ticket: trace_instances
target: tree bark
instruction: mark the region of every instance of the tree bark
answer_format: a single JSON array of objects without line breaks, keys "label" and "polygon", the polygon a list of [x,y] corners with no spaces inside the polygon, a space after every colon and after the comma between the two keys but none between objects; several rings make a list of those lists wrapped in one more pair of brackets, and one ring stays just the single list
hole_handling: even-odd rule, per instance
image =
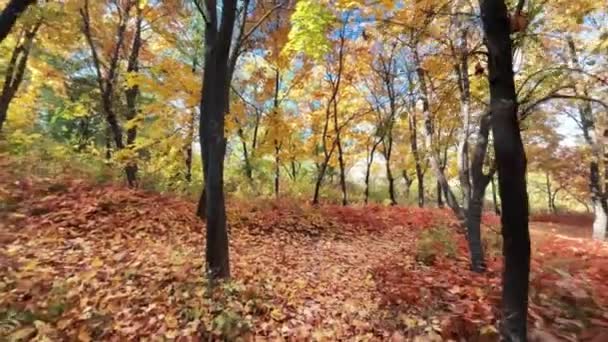
[{"label": "tree bark", "polygon": [[378,139],[378,140],[372,143],[371,150],[369,150],[366,162],[365,185],[364,200],[365,204],[368,204],[370,183],[371,168],[373,164],[375,152],[378,146],[382,141],[382,139]]},{"label": "tree bark", "polygon": [[[584,139],[591,150],[591,155],[589,180],[589,184],[591,196],[591,202],[594,214],[593,230],[592,235],[593,239],[599,240],[603,240],[607,238],[608,228],[608,197],[606,191],[606,187],[602,188],[600,180],[600,175],[599,166],[603,149],[604,151],[604,157],[606,152],[604,146],[600,143],[596,133],[596,123],[592,108],[589,102],[586,102],[578,106],[579,118]],[[575,68],[579,68],[579,62],[575,44],[572,37],[568,37],[568,45],[570,52],[570,58],[571,67]],[[575,83],[575,89],[577,94],[586,93],[586,89],[582,89],[578,83]],[[606,173],[603,177],[608,177]]]},{"label": "tree bark", "polygon": [[[109,65],[104,73],[102,69],[103,66],[98,54],[92,34],[91,21],[89,10],[89,1],[85,0],[84,5],[80,12],[83,23],[82,29],[91,52],[93,64],[96,73],[98,86],[101,94],[101,102],[103,111],[117,150],[121,150],[125,148],[125,144],[123,140],[123,132],[114,108],[114,89],[119,70],[120,53],[123,47],[127,25],[130,18],[130,10],[134,3],[133,1],[128,1],[123,7],[119,6],[117,10],[121,12],[116,34],[117,40],[112,50]],[[136,170],[133,166],[127,165],[125,172],[129,186],[135,185]],[[137,95],[137,91],[131,89],[131,95],[133,102]],[[134,140],[135,136],[133,130],[130,137]]]},{"label": "tree bark", "polygon": [[8,64],[0,98],[0,132],[7,117],[7,116],[10,105],[16,94],[23,80],[25,73],[28,59],[33,43],[35,37],[41,25],[40,21],[31,28],[27,30],[19,40],[13,51]]},{"label": "tree bark", "polygon": [[[321,139],[324,156],[324,160],[318,169],[318,173],[315,186],[312,203],[314,205],[319,204],[320,189],[332,155],[337,145],[341,150],[340,133],[341,128],[338,124],[337,112],[338,96],[342,77],[344,53],[344,48],[346,40],[346,21],[345,21],[340,32],[340,40],[338,54],[338,68],[335,74],[335,81],[332,77],[332,74],[328,72],[328,76],[332,87],[332,92],[326,107],[325,120],[324,127]],[[339,150],[340,155],[339,159],[341,174],[341,184],[343,196],[342,202],[345,206],[347,202],[344,169],[344,162],[342,158],[342,154]],[[331,118],[334,118],[334,132],[336,136],[333,140],[328,150],[327,138],[329,130],[329,123]]]},{"label": "tree bark", "polygon": [[[137,15],[136,24],[136,28],[130,53],[128,60],[127,71],[129,73],[135,73],[139,72],[139,56],[142,45],[141,34],[143,18],[142,8],[138,3],[136,6]],[[131,121],[135,119],[137,115],[137,101],[139,94],[139,86],[136,84],[127,89],[125,94],[126,98],[127,110],[125,118],[129,121]],[[130,187],[135,187],[137,184],[137,175],[138,167],[136,161],[130,160],[125,168],[128,183]],[[127,131],[126,148],[133,150],[135,149],[134,143],[137,136],[137,125],[133,124]]]},{"label": "tree bark", "polygon": [[420,152],[418,148],[417,137],[417,125],[415,113],[411,112],[408,116],[408,120],[410,136],[410,146],[412,154],[414,158],[417,181],[418,197],[418,205],[420,208],[424,207],[424,174],[422,168],[422,161],[420,156]]},{"label": "tree bark", "polygon": [[220,15],[214,0],[206,0],[204,5],[205,29],[205,50],[204,73],[200,110],[200,139],[203,158],[203,165],[205,180],[205,207],[207,224],[206,229],[206,270],[211,281],[230,277],[228,236],[226,224],[225,202],[223,187],[224,161],[226,142],[224,135],[224,119],[228,104],[228,94],[230,87],[229,59],[237,7],[236,0],[224,0]]},{"label": "tree bark", "polygon": [[36,0],[10,0],[0,15],[0,43],[6,38],[12,29],[16,22],[18,17],[25,11],[28,7],[36,2]]},{"label": "tree bark", "polygon": [[444,208],[444,204],[442,194],[442,190],[440,182],[437,182],[436,186],[437,196],[437,207],[440,208]]},{"label": "tree bark", "polygon": [[392,130],[389,124],[389,130],[386,137],[383,141],[383,154],[385,158],[386,176],[387,174],[388,192],[391,206],[397,205],[396,195],[395,192],[394,179],[391,168],[391,160],[393,144],[392,133],[389,131]]},{"label": "tree bark", "polygon": [[424,127],[425,147],[428,154],[428,158],[431,168],[435,174],[438,183],[445,197],[446,202],[460,221],[464,222],[465,218],[465,214],[459,204],[449,185],[447,179],[441,169],[438,157],[432,147],[432,120],[430,110],[429,97],[427,88],[425,71],[422,69],[420,60],[417,49],[414,49],[414,56],[420,90],[420,96],[422,103],[422,107],[424,122]]},{"label": "tree bark", "polygon": [[504,263],[503,278],[501,336],[504,341],[527,341],[527,313],[530,263],[530,240],[528,222],[529,211],[526,184],[526,161],[525,152],[521,138],[517,113],[517,96],[515,90],[512,57],[512,45],[508,12],[504,0],[480,0],[481,14],[488,52],[490,93],[490,103],[492,114],[492,129],[499,180],[499,188],[503,212],[501,217],[502,227]]}]

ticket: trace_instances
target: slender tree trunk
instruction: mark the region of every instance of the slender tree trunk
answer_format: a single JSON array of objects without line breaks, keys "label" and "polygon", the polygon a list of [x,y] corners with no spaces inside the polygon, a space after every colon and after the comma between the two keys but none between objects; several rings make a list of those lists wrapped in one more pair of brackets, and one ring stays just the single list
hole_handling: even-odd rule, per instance
[{"label": "slender tree trunk", "polygon": [[590,184],[592,197],[591,200],[594,213],[593,231],[592,235],[593,239],[600,240],[604,240],[606,237],[608,222],[608,204],[605,196],[600,187],[600,176],[598,163],[592,159],[590,166]]},{"label": "slender tree trunk", "polygon": [[[128,61],[127,72],[131,73],[135,73],[139,72],[139,56],[142,45],[141,34],[143,15],[141,7],[138,3],[136,7],[137,11],[136,30],[134,36],[130,55]],[[128,120],[135,120],[137,113],[137,99],[139,95],[139,89],[138,85],[134,85],[126,90],[127,113],[126,118]],[[130,160],[125,168],[128,183],[130,187],[135,187],[137,184],[137,173],[138,167],[136,161]],[[132,125],[127,131],[126,148],[133,150],[135,146],[134,145],[137,134],[137,125]]]},{"label": "slender tree trunk", "polygon": [[409,203],[411,188],[411,186],[413,182],[413,178],[409,177],[406,170],[403,170],[402,173],[405,185],[404,191],[404,195],[406,199],[406,202]]},{"label": "slender tree trunk", "polygon": [[365,204],[367,204],[369,199],[370,178],[371,172],[371,168],[373,164],[375,152],[379,144],[382,140],[383,139],[379,139],[378,141],[373,143],[371,149],[369,152],[366,163],[365,184],[365,189],[364,198]]},{"label": "slender tree trunk", "polygon": [[200,127],[205,181],[206,227],[206,266],[209,278],[212,280],[230,277],[228,235],[227,231],[224,193],[223,188],[224,160],[226,148],[226,140],[224,136],[224,119],[228,104],[228,95],[231,80],[229,67],[230,59],[230,51],[237,7],[236,0],[224,0],[220,15],[213,1],[207,0],[205,4],[206,12],[205,45],[204,78],[202,92]]},{"label": "slender tree trunk", "polygon": [[388,192],[390,201],[393,206],[397,204],[396,196],[395,192],[394,179],[391,168],[392,145],[393,145],[392,133],[388,131],[386,139],[383,140],[383,154],[385,158],[386,176],[387,174]]},{"label": "slender tree trunk", "polygon": [[[320,189],[330,160],[334,150],[338,146],[341,150],[340,133],[340,129],[337,118],[338,113],[337,109],[338,99],[338,95],[341,83],[343,67],[344,49],[346,38],[346,21],[345,21],[340,32],[340,41],[338,53],[338,68],[335,77],[335,81],[331,79],[332,93],[330,98],[327,104],[324,127],[321,139],[324,156],[324,160],[321,166],[316,180],[312,203],[315,205],[319,204]],[[343,153],[339,151],[340,155],[339,160],[341,172],[341,184],[343,196],[343,203],[345,206],[347,202],[344,170],[344,162],[341,155]],[[327,144],[327,137],[329,129],[329,123],[331,118],[332,108],[333,108],[334,129],[336,136],[333,141],[329,150]]]},{"label": "slender tree trunk", "polygon": [[16,94],[23,80],[25,73],[28,59],[33,43],[35,37],[42,23],[38,22],[33,28],[26,30],[13,51],[6,70],[5,77],[0,96],[0,132],[5,122],[10,105]]},{"label": "slender tree trunk", "polygon": [[417,125],[415,113],[411,112],[408,116],[408,120],[410,135],[410,145],[411,151],[414,157],[416,174],[417,179],[418,199],[418,206],[422,208],[424,205],[424,174],[422,168],[422,163],[418,147],[417,138]]},{"label": "slender tree trunk", "polygon": [[528,199],[526,183],[526,158],[520,132],[517,114],[517,96],[515,90],[512,57],[512,46],[508,12],[504,0],[481,0],[481,16],[488,50],[490,94],[490,103],[492,114],[492,129],[499,180],[499,188],[502,206],[502,228],[504,261],[502,305],[501,337],[506,341],[527,341],[527,317],[530,259],[530,240],[528,224]]},{"label": "slender tree trunk", "polygon": [[280,150],[280,147],[277,140],[275,140],[275,172],[274,187],[275,197],[279,199],[280,187],[280,158],[279,154]]},{"label": "slender tree trunk", "polygon": [[[127,25],[130,19],[130,10],[135,3],[134,1],[128,1],[122,6],[117,6],[117,11],[119,11],[119,20],[116,33],[116,43],[112,48],[109,64],[104,75],[102,71],[103,64],[99,57],[95,43],[93,38],[89,10],[89,1],[85,0],[83,8],[80,9],[80,13],[83,23],[82,29],[91,52],[93,64],[96,74],[96,78],[101,96],[101,104],[105,115],[106,121],[113,136],[114,142],[117,150],[123,150],[125,146],[122,129],[119,123],[114,107],[115,84],[118,76],[121,51],[123,47]],[[131,165],[127,165],[125,171],[128,182],[130,186],[135,185],[136,169]],[[131,88],[128,96],[128,100],[132,101],[131,106],[135,107],[135,99],[138,92],[136,88]],[[134,140],[136,131],[130,131],[130,138]],[[135,57],[138,57],[138,50]]]},{"label": "slender tree trunk", "polygon": [[339,164],[340,180],[340,184],[342,195],[342,205],[344,206],[348,205],[347,191],[346,182],[346,174],[344,158],[342,149],[342,145],[341,140],[339,137],[339,132],[337,137],[338,157]]},{"label": "slender tree trunk", "polygon": [[36,0],[10,0],[0,15],[0,43],[7,37],[17,20],[17,19],[28,7],[36,2]]},{"label": "slender tree trunk", "polygon": [[425,72],[422,68],[417,49],[414,50],[414,55],[417,71],[423,109],[424,127],[425,147],[428,152],[428,158],[431,168],[435,174],[436,177],[448,205],[460,221],[464,222],[465,218],[465,214],[459,204],[449,185],[447,179],[441,169],[438,157],[432,147],[432,133],[433,131],[428,92],[426,84],[426,79]]},{"label": "slender tree trunk", "polygon": [[438,208],[444,208],[444,205],[442,195],[442,190],[440,182],[437,182],[436,186],[437,194],[437,204]]},{"label": "slender tree trunk", "polygon": [[[599,141],[596,132],[596,124],[591,105],[587,103],[579,105],[578,109],[581,126],[584,138],[591,150],[591,155],[589,180],[589,184],[591,196],[591,202],[594,214],[593,231],[592,235],[593,239],[600,240],[606,239],[608,230],[608,205],[606,188],[602,189],[600,178],[599,165],[603,149],[606,154],[605,148]],[[579,68],[579,62],[574,41],[572,37],[568,37],[568,44],[571,56],[571,67],[575,68]],[[580,84],[575,84],[576,93],[584,93],[586,96],[586,89],[581,89]]]},{"label": "slender tree trunk", "polygon": [[545,183],[547,195],[547,199],[548,211],[552,213],[555,213],[552,200],[552,193],[553,193],[551,185],[550,177],[547,171],[545,174]]}]

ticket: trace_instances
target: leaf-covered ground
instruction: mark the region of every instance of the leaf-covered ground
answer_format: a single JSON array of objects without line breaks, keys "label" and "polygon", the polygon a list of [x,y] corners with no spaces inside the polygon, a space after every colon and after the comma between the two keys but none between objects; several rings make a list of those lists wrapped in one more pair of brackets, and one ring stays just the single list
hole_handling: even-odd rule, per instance
[{"label": "leaf-covered ground", "polygon": [[[463,340],[495,341],[500,287],[499,241],[495,217],[485,217],[489,271],[481,276],[468,271],[465,243],[449,213],[441,210],[378,206],[345,208],[330,205],[315,209],[295,202],[262,202],[250,204],[231,200],[229,213],[232,281],[210,291],[203,277],[204,224],[193,215],[194,204],[181,199],[110,185],[96,185],[70,177],[48,179],[24,176],[2,164],[0,183],[0,340],[112,340],[119,341],[145,338],[151,340],[315,340],[322,341],[345,340]],[[608,246],[599,243],[555,235],[546,224],[535,228],[530,316],[534,339],[545,341],[550,339],[608,341]]]}]

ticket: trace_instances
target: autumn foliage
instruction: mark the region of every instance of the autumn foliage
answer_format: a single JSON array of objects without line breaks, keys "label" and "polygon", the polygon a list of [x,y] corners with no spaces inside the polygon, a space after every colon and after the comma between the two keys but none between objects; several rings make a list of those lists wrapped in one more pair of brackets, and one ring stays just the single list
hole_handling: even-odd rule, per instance
[{"label": "autumn foliage", "polygon": [[[210,291],[203,278],[201,221],[194,215],[194,203],[179,198],[112,185],[96,185],[65,173],[63,177],[21,177],[4,158],[1,184],[2,218],[0,265],[3,290],[0,296],[0,333],[11,338],[81,340],[153,338],[282,338],[326,340],[363,338],[374,340],[444,339],[495,340],[499,292],[500,256],[495,215],[484,217],[489,270],[484,276],[468,271],[466,243],[448,210],[376,206],[349,207],[333,206],[312,207],[285,200],[247,203],[232,199],[228,218],[236,279]],[[541,229],[535,235],[530,316],[537,335],[593,340],[608,323],[604,309],[608,304],[608,250],[604,244],[551,236]],[[452,253],[437,253],[431,263],[416,260],[418,248],[428,238],[432,246],[442,246],[436,235],[454,242]],[[427,235],[437,229],[445,233]]]}]

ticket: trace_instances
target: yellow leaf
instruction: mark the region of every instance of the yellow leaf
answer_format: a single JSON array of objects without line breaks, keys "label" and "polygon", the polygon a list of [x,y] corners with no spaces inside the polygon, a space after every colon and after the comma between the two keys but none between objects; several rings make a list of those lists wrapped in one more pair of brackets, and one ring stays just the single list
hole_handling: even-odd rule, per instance
[{"label": "yellow leaf", "polygon": [[167,315],[165,318],[165,323],[168,328],[173,329],[177,328],[178,326],[178,322],[176,317],[172,315]]},{"label": "yellow leaf", "polygon": [[82,342],[90,342],[92,339],[85,327],[82,327],[79,332],[78,336],[78,340]]},{"label": "yellow leaf", "polygon": [[38,265],[38,262],[36,260],[32,260],[25,264],[22,269],[26,271],[31,271],[35,269]]},{"label": "yellow leaf", "polygon": [[97,257],[92,261],[91,266],[95,268],[99,268],[103,266],[104,264],[103,260],[102,260],[98,257]]},{"label": "yellow leaf", "polygon": [[36,333],[36,329],[33,327],[24,327],[14,332],[9,336],[8,340],[13,341],[24,341],[28,340],[33,337]]}]

